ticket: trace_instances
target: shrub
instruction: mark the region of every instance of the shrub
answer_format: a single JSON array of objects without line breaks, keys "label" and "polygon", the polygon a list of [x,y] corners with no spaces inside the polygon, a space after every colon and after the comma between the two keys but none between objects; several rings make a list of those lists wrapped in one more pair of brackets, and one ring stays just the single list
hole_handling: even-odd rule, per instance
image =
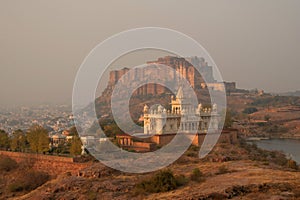
[{"label": "shrub", "polygon": [[270,161],[278,165],[283,166],[287,166],[288,162],[288,160],[285,155],[285,154],[278,152],[275,151],[276,155],[276,157],[271,160]]},{"label": "shrub", "polygon": [[184,155],[183,155],[175,161],[175,164],[179,164],[179,165],[188,163],[189,161],[189,159]]},{"label": "shrub", "polygon": [[191,145],[189,148],[189,150],[196,152],[198,152],[200,148],[197,146]]},{"label": "shrub", "polygon": [[247,107],[249,108],[245,108],[243,112],[245,114],[250,114],[254,113],[258,111],[258,109],[254,107]]},{"label": "shrub", "polygon": [[200,149],[199,147],[192,145],[191,145],[187,151],[185,153],[186,156],[191,157],[198,157],[198,153]]},{"label": "shrub", "polygon": [[25,172],[10,185],[9,186],[9,190],[12,192],[27,191],[31,191],[42,185],[49,180],[49,175],[46,173],[40,171],[36,171],[30,170],[26,172]]},{"label": "shrub", "polygon": [[174,176],[171,170],[165,170],[159,172],[149,179],[141,181],[141,182],[136,185],[136,191],[138,191],[140,193],[144,192],[151,193],[165,192],[176,189],[179,185],[178,186],[178,182]]},{"label": "shrub", "polygon": [[265,121],[269,121],[271,118],[271,116],[267,114],[267,115],[264,116]]},{"label": "shrub", "polygon": [[5,171],[7,172],[12,170],[16,168],[17,168],[17,164],[16,161],[6,156],[2,156],[4,157],[0,157],[0,171]]},{"label": "shrub", "polygon": [[288,167],[292,169],[298,170],[298,168],[297,164],[294,160],[290,159],[289,158],[287,165],[288,163]]},{"label": "shrub", "polygon": [[87,198],[89,200],[96,200],[97,198],[97,192],[93,191],[88,191]]},{"label": "shrub", "polygon": [[188,183],[189,179],[188,181],[188,177],[187,179],[184,175],[177,175],[179,176],[175,176],[176,181],[177,185],[178,186],[182,186]]},{"label": "shrub", "polygon": [[190,177],[192,181],[194,181],[199,182],[204,180],[203,173],[197,168],[195,168],[192,172],[191,176]]},{"label": "shrub", "polygon": [[218,175],[222,174],[229,173],[229,171],[227,167],[223,165],[221,166],[220,166],[217,173]]},{"label": "shrub", "polygon": [[193,152],[188,152],[185,154],[189,157],[197,157],[198,156],[197,153]]},{"label": "shrub", "polygon": [[12,183],[11,186],[10,184],[8,188],[10,192],[18,192],[23,191],[23,188],[21,183]]}]

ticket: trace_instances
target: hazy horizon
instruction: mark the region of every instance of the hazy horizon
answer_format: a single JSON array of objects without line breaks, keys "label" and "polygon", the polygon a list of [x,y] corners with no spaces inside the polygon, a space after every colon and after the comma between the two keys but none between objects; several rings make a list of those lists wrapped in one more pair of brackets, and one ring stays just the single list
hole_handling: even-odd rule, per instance
[{"label": "hazy horizon", "polygon": [[[185,33],[199,42],[209,53],[216,63],[225,81],[236,81],[238,88],[252,89],[256,88],[263,89],[268,92],[284,92],[300,90],[299,68],[300,36],[300,1],[292,0],[240,1],[236,0],[230,1],[200,1],[196,0],[176,2],[170,0],[160,1],[92,1],[88,2],[67,0],[60,1],[56,0],[43,2],[34,0],[26,1],[1,1],[0,6],[0,24],[1,28],[0,41],[0,68],[2,72],[0,76],[0,107],[19,105],[31,105],[44,103],[61,104],[71,104],[72,89],[74,80],[78,69],[89,52],[99,43],[112,35],[128,29],[149,26],[165,27]],[[147,61],[150,57],[155,59],[157,54],[137,56],[137,62]],[[124,68],[132,63],[129,58],[128,62],[124,62]]]}]

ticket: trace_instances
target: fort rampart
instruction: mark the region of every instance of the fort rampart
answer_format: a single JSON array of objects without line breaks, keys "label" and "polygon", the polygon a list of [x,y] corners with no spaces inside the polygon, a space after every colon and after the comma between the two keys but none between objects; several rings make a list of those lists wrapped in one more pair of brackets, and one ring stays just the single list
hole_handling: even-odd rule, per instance
[{"label": "fort rampart", "polygon": [[67,157],[55,156],[39,154],[26,153],[16,152],[4,151],[0,151],[0,156],[7,156],[14,160],[18,163],[22,163],[33,168],[34,169],[46,172],[51,175],[58,175],[64,173],[70,172],[72,174],[77,174],[79,170],[80,170],[92,164],[90,163],[81,163],[75,162],[73,158],[71,157]]}]

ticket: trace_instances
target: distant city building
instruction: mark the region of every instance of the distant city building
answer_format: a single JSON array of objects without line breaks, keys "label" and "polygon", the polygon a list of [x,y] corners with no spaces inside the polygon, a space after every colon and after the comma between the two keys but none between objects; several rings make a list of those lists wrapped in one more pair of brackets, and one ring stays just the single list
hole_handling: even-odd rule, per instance
[{"label": "distant city building", "polygon": [[56,134],[51,136],[50,139],[50,146],[53,147],[58,147],[60,145],[64,145],[66,141],[66,136],[59,133]]}]

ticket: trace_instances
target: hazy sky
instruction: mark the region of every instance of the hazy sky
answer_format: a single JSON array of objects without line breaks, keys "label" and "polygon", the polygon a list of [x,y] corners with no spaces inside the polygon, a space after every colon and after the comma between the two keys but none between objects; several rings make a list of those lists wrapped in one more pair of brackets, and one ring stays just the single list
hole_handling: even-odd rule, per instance
[{"label": "hazy sky", "polygon": [[176,1],[172,0],[100,1],[53,0],[49,1],[31,0],[22,1],[10,0],[0,0],[0,91],[1,97],[0,106],[27,104],[48,102],[57,103],[71,103],[72,88],[76,72],[86,55],[100,42],[112,35],[128,29],[147,26],[156,26],[174,29],[189,35],[205,47],[219,67],[224,80],[237,82],[239,88],[262,88],[268,91],[276,92],[291,91],[299,89],[300,81],[298,77],[300,73],[300,0],[238,0]]}]

